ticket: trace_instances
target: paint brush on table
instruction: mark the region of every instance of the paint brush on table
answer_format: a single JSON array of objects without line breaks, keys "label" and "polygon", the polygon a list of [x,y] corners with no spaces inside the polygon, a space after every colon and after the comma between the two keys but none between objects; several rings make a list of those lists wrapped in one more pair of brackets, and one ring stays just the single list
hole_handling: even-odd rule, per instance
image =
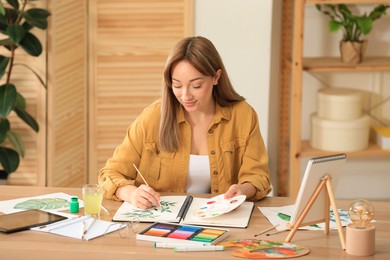
[{"label": "paint brush on table", "polygon": [[277,225],[271,227],[264,230],[259,233],[254,235],[256,237],[260,235],[264,234],[274,229],[276,229],[276,227],[277,227],[281,224],[277,224]]},{"label": "paint brush on table", "polygon": [[274,235],[288,231],[289,231],[289,229],[286,229],[282,230],[277,230],[271,233],[267,233],[266,236],[269,236]]}]

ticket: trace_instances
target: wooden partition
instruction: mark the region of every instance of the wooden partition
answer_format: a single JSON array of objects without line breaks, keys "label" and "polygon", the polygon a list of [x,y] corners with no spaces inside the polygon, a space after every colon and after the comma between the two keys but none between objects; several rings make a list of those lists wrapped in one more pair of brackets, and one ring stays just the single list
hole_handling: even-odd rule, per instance
[{"label": "wooden partition", "polygon": [[175,42],[185,36],[192,35],[193,5],[193,0],[146,1],[142,0],[100,0],[89,2],[89,56],[90,73],[89,92],[90,99],[89,108],[89,179],[91,183],[96,181],[98,171],[112,154],[115,148],[123,139],[128,126],[144,108],[160,96],[163,70],[168,52]]},{"label": "wooden partition", "polygon": [[49,0],[48,4],[52,13],[48,41],[48,78],[49,86],[47,94],[47,177],[47,186],[79,187],[87,181],[88,165],[87,161],[88,121],[88,66],[87,62],[88,38],[88,0]]},{"label": "wooden partition", "polygon": [[163,68],[169,50],[175,42],[182,38],[193,34],[193,0],[41,0],[33,3],[50,10],[51,14],[48,30],[39,34],[45,50],[39,58],[20,56],[20,60],[27,60],[49,84],[47,89],[42,88],[34,77],[21,68],[15,72],[20,90],[27,97],[28,109],[38,120],[41,129],[38,135],[15,118],[17,131],[22,134],[26,144],[26,157],[22,160],[18,171],[12,174],[9,180],[10,185],[58,186],[65,187],[79,187],[86,182],[96,182],[98,171],[112,154],[116,146],[122,141],[127,127],[144,108],[160,96]]}]

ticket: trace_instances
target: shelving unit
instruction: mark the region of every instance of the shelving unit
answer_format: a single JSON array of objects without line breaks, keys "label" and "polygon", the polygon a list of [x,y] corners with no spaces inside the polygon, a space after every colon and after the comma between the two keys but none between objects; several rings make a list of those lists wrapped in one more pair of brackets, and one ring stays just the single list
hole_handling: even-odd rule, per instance
[{"label": "shelving unit", "polygon": [[[367,72],[386,71],[390,71],[390,57],[365,57],[363,63],[350,65],[341,62],[338,57],[323,57],[309,58],[303,57],[303,49],[305,9],[305,4],[381,4],[386,3],[390,4],[390,0],[385,1],[369,0],[296,0],[293,2],[289,0],[283,1],[283,16],[285,21],[282,25],[283,28],[282,41],[283,42],[281,55],[283,60],[282,64],[281,97],[280,126],[279,158],[278,181],[278,195],[283,196],[296,196],[298,192],[300,183],[300,161],[302,157],[313,157],[334,154],[334,152],[328,152],[315,149],[311,147],[308,140],[302,140],[301,121],[302,123],[302,96],[303,72],[357,72],[362,71]],[[390,151],[381,150],[376,144],[370,144],[368,148],[362,151],[352,152],[347,153],[348,157],[390,157]]]}]

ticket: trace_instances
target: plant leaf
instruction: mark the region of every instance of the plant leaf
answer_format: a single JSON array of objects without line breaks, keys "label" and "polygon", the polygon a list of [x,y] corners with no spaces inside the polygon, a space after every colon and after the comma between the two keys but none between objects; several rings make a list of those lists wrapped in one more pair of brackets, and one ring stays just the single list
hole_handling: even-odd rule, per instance
[{"label": "plant leaf", "polygon": [[382,16],[386,14],[386,9],[389,8],[390,8],[390,5],[385,5],[381,4],[383,5],[379,5],[375,7],[373,11],[369,14],[369,16],[374,22],[377,18],[378,19]]},{"label": "plant leaf", "polygon": [[12,41],[8,38],[0,40],[0,45],[6,47],[9,51],[10,49],[11,44],[12,46]]},{"label": "plant leaf", "polygon": [[9,58],[4,56],[0,55],[0,78],[2,78],[4,74],[6,69],[9,62]]},{"label": "plant leaf", "polygon": [[26,108],[26,103],[25,99],[21,94],[17,92],[16,101],[14,107],[15,108],[17,108],[21,110],[25,110]]},{"label": "plant leaf", "polygon": [[20,119],[21,119],[28,125],[36,132],[40,131],[39,130],[39,126],[37,122],[27,111],[19,109],[20,108],[15,107],[14,110]]},{"label": "plant leaf", "polygon": [[26,22],[23,22],[22,26],[23,26],[26,32],[30,31],[33,27],[32,25]]},{"label": "plant leaf", "polygon": [[368,16],[364,15],[363,17],[358,17],[356,20],[358,26],[361,32],[365,35],[367,35],[371,30],[373,26],[373,22],[372,21]]},{"label": "plant leaf", "polygon": [[5,15],[5,11],[4,6],[2,2],[0,2],[0,13],[1,15]]},{"label": "plant leaf", "polygon": [[37,8],[32,8],[22,13],[23,18],[27,21],[26,22],[33,26],[37,27],[44,30],[45,29],[47,29],[48,25],[48,19],[46,19],[50,16],[50,12],[46,11],[48,10]]},{"label": "plant leaf", "polygon": [[12,24],[7,27],[7,35],[9,36],[13,43],[14,43],[18,45],[24,37],[26,33],[25,29],[21,25],[17,24]]},{"label": "plant leaf", "polygon": [[2,165],[3,169],[9,173],[15,172],[14,171],[18,168],[20,160],[19,155],[15,150],[5,147],[1,147],[0,145],[0,164]]},{"label": "plant leaf", "polygon": [[26,64],[20,63],[14,63],[14,66],[22,66],[26,68],[32,72],[37,78],[45,89],[47,89],[47,87],[45,83],[38,73],[31,67]]},{"label": "plant leaf", "polygon": [[332,20],[330,20],[329,23],[329,30],[332,32],[336,32],[341,28],[342,24],[339,22]]},{"label": "plant leaf", "polygon": [[0,86],[0,118],[6,118],[12,110],[13,109],[16,102],[17,91],[15,86],[11,84],[7,84]]},{"label": "plant leaf", "polygon": [[9,119],[4,119],[0,120],[0,143],[3,143],[5,139],[7,136],[7,132],[8,132],[10,128],[10,124],[8,120]]},{"label": "plant leaf", "polygon": [[42,52],[42,46],[38,38],[31,33],[29,32],[28,31],[25,35],[25,36],[21,42],[20,41],[20,46],[29,54],[32,56],[36,57],[40,55]]},{"label": "plant leaf", "polygon": [[18,153],[22,158],[25,156],[25,147],[23,141],[21,137],[18,133],[10,131],[8,131],[7,134],[7,138]]},{"label": "plant leaf", "polygon": [[18,10],[19,8],[19,4],[18,0],[6,0],[8,4],[10,4],[14,9]]},{"label": "plant leaf", "polygon": [[[0,22],[5,25],[15,24],[18,17],[18,12],[16,10],[8,8],[5,8],[5,15],[0,15]],[[3,28],[4,30],[6,29],[4,28]]]}]

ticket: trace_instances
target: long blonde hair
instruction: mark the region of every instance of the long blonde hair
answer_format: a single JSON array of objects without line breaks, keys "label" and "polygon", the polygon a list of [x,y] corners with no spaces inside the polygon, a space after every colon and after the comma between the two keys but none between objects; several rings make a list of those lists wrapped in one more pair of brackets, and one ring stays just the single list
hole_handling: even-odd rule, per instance
[{"label": "long blonde hair", "polygon": [[172,49],[167,59],[164,74],[164,83],[162,91],[161,110],[161,116],[159,132],[159,137],[160,149],[172,152],[177,150],[179,146],[179,135],[177,119],[177,111],[181,105],[176,98],[172,90],[172,67],[179,62],[184,60],[188,62],[197,70],[204,75],[214,77],[219,69],[221,69],[221,75],[216,86],[213,89],[213,97],[218,104],[223,107],[230,106],[244,99],[244,97],[240,96],[234,89],[231,83],[221,58],[218,52],[212,42],[206,38],[198,36],[199,37],[187,37],[178,42]]}]

